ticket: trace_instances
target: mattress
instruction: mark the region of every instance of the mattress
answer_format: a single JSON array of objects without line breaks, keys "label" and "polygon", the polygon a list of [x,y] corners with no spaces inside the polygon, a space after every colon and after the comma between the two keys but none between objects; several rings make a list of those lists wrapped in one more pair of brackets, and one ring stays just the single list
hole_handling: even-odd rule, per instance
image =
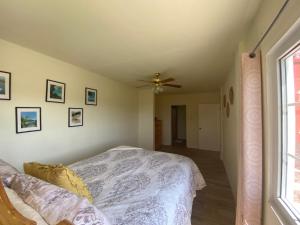
[{"label": "mattress", "polygon": [[94,205],[105,213],[112,224],[117,225],[191,225],[191,216],[193,199],[196,195],[196,191],[200,190],[206,186],[204,179],[200,171],[194,162],[190,159],[186,157],[174,154],[146,150],[139,148],[125,146],[121,146],[109,150],[93,157],[69,165],[86,183],[94,198]]}]

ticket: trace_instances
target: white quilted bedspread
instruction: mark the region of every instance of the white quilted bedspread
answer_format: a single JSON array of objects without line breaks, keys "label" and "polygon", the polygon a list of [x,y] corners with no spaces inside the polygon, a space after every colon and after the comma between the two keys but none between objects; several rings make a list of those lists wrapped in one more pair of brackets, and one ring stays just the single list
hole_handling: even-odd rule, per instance
[{"label": "white quilted bedspread", "polygon": [[191,225],[191,215],[193,198],[196,196],[196,190],[202,189],[206,184],[196,164],[189,158],[173,154],[147,150],[133,147],[121,146],[107,151],[91,158],[80,161],[69,166],[87,183],[87,184],[94,198],[94,205],[104,213],[113,225]]}]

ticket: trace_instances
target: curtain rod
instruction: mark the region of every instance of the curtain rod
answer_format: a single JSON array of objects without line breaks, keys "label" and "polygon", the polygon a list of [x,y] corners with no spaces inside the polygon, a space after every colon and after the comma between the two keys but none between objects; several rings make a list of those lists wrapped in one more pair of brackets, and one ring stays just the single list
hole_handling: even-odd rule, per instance
[{"label": "curtain rod", "polygon": [[255,53],[258,48],[264,40],[271,30],[279,18],[280,16],[281,15],[288,4],[290,0],[286,0],[285,2],[270,25],[263,35],[254,48],[249,55],[250,58],[254,58],[256,57],[256,53]]}]

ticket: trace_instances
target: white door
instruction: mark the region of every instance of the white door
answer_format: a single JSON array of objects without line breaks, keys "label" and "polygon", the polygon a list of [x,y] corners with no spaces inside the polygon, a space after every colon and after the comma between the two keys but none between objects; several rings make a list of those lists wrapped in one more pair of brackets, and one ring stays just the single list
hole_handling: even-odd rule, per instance
[{"label": "white door", "polygon": [[199,107],[199,120],[198,133],[199,149],[206,150],[220,151],[220,105],[218,104],[200,104]]}]

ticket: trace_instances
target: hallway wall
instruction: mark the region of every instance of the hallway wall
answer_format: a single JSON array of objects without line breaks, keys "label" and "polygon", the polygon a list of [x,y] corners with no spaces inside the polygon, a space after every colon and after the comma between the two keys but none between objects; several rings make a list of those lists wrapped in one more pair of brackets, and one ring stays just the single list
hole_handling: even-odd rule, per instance
[{"label": "hallway wall", "polygon": [[162,133],[162,141],[163,145],[171,145],[171,105],[186,105],[186,117],[187,121],[186,125],[187,147],[192,148],[198,148],[198,110],[199,104],[216,104],[220,103],[220,96],[218,91],[214,92],[201,93],[189,94],[164,94],[156,96],[156,105],[155,114],[157,118],[162,120],[162,125],[163,129]]}]

